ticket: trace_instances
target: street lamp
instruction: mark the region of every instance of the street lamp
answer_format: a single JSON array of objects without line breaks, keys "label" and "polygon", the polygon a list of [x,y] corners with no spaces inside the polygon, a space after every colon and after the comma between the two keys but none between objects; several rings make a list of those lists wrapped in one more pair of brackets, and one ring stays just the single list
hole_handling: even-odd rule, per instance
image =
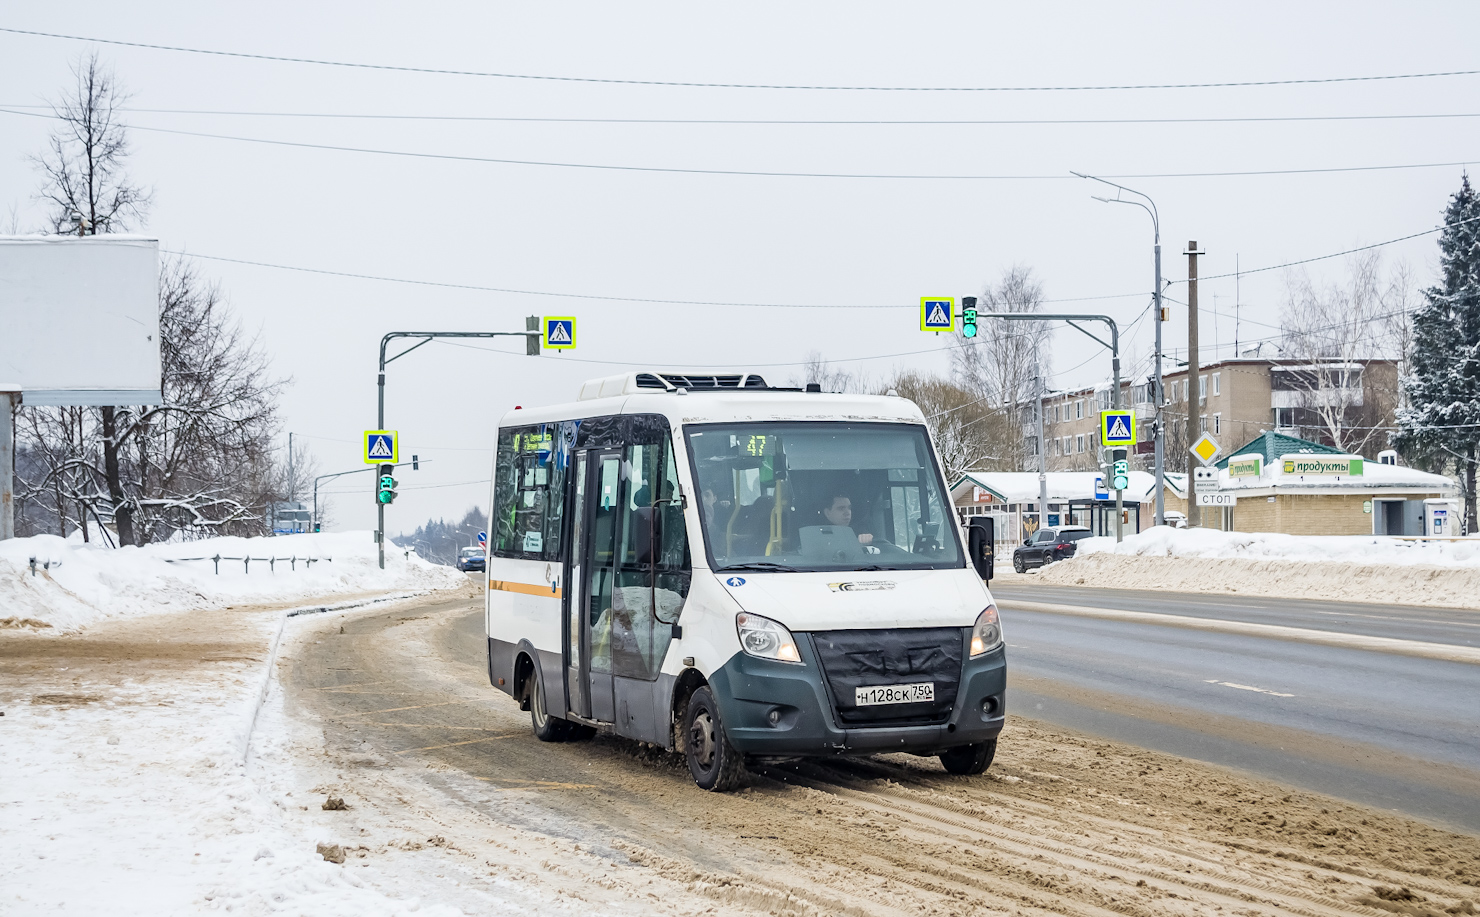
[{"label": "street lamp", "polygon": [[[1098,177],[1072,171],[1073,175],[1103,183],[1117,189],[1117,195],[1113,198],[1092,195],[1093,199],[1108,203],[1132,204],[1145,210],[1153,219],[1155,276],[1154,296],[1155,320],[1155,339],[1153,408],[1155,412],[1153,424],[1155,495],[1155,525],[1165,525],[1164,492],[1164,426],[1161,416],[1162,396],[1162,336],[1163,310],[1159,216],[1155,203],[1148,195]],[[1128,193],[1145,199],[1146,203],[1140,201],[1123,199],[1120,193]]]}]

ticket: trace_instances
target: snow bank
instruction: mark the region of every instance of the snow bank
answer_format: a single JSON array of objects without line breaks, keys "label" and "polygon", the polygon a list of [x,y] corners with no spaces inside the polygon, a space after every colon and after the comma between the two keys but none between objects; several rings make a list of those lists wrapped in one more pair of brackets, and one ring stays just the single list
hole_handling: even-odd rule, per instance
[{"label": "snow bank", "polygon": [[1376,536],[1301,536],[1273,533],[1225,532],[1207,529],[1177,529],[1166,526],[1157,526],[1116,543],[1113,537],[1092,538],[1079,542],[1077,554],[1113,553],[1119,555],[1229,559],[1281,560],[1301,562],[1338,562],[1408,566],[1423,565],[1480,569],[1480,538],[1451,541],[1412,541]]},{"label": "snow bank", "polygon": [[1246,533],[1159,526],[1126,538],[1120,545],[1108,536],[1080,541],[1075,558],[1043,567],[1034,578],[1038,582],[1061,585],[1090,585],[1116,588],[1245,594],[1344,601],[1480,608],[1480,538],[1443,542],[1420,542],[1370,536],[1297,536],[1273,533]]},{"label": "snow bank", "polygon": [[[387,551],[385,570],[377,568],[377,548],[369,531],[256,538],[226,538],[115,549],[45,535],[0,542],[0,626],[46,626],[57,632],[77,630],[101,619],[169,611],[205,610],[243,604],[287,604],[378,592],[410,592],[466,586],[466,575],[393,548]],[[224,559],[251,557],[251,562]],[[218,566],[210,558],[223,557]]]}]

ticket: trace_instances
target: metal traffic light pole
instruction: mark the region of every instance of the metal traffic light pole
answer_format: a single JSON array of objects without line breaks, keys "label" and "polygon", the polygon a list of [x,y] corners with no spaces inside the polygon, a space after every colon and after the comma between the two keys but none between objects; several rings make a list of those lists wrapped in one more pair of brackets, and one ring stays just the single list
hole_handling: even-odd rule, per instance
[{"label": "metal traffic light pole", "polygon": [[[977,312],[976,314],[977,319],[1000,319],[1008,321],[1062,321],[1109,349],[1112,354],[1113,390],[1111,407],[1121,408],[1121,384],[1118,325],[1113,319],[1106,315],[1020,312]],[[1102,322],[1108,326],[1111,338],[1108,343],[1081,326],[1078,322]],[[1117,543],[1123,539],[1123,491],[1116,488],[1116,531]],[[1043,459],[1046,468],[1046,455]]]},{"label": "metal traffic light pole", "polygon": [[[524,337],[527,342],[527,355],[538,355],[540,351],[540,322],[538,317],[532,315],[526,319],[526,330],[519,332],[427,332],[405,331],[391,332],[384,335],[379,346],[377,430],[385,429],[384,405],[385,385],[385,370],[388,363],[400,358],[434,339],[449,338],[491,338],[507,336]],[[384,555],[385,527],[384,523],[385,505],[377,499],[378,516],[376,534],[379,556],[379,568],[384,569]],[[388,358],[386,354],[389,341],[400,338],[419,338],[419,342]],[[378,494],[380,475],[376,474]]]}]

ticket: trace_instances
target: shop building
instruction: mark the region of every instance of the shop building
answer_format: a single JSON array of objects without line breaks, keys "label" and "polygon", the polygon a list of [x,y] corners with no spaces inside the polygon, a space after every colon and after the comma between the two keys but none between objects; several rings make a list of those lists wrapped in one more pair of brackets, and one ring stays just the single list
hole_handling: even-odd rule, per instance
[{"label": "shop building", "polygon": [[[1202,527],[1231,531],[1323,535],[1459,536],[1461,514],[1457,483],[1446,477],[1398,465],[1391,453],[1384,454],[1392,463],[1347,454],[1330,446],[1267,430],[1216,464],[1216,492],[1236,502],[1224,507],[1200,506]],[[1186,513],[1189,481],[1185,475],[1168,475],[1165,502],[1168,512]]]}]

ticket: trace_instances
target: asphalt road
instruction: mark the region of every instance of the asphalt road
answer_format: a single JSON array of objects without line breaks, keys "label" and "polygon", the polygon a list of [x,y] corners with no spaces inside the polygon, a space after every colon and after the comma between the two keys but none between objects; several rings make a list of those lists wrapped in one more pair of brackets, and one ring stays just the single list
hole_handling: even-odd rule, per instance
[{"label": "asphalt road", "polygon": [[[1329,646],[1320,634],[1352,634],[1457,647],[1480,646],[1480,613],[1449,609],[1013,584],[994,588],[1009,644],[1009,711],[1125,742],[1232,767],[1308,789],[1474,831],[1480,830],[1480,665],[1386,651]],[[1146,612],[1181,618],[1174,625],[1074,615],[1062,606]],[[1187,619],[1215,624],[1238,622],[1299,630],[1250,634],[1220,632]],[[1027,610],[1016,603],[1060,605],[1059,614]]]}]

